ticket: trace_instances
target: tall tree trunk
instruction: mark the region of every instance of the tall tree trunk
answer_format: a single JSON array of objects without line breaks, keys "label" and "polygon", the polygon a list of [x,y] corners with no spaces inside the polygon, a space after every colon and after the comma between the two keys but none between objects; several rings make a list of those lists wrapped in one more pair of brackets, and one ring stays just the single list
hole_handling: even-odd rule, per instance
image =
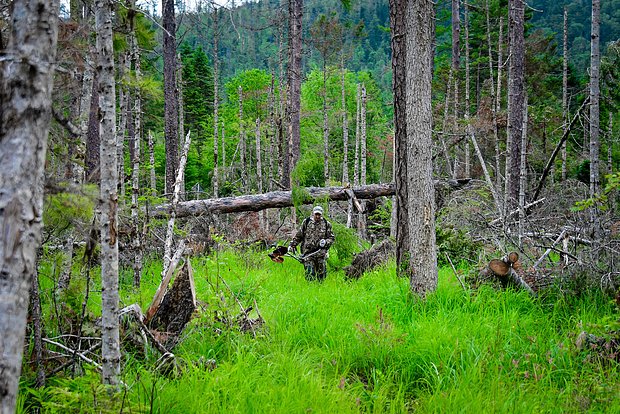
[{"label": "tall tree trunk", "polygon": [[[469,32],[469,20],[468,5],[465,5],[464,11],[465,39],[465,106],[466,122],[469,123],[469,114],[471,102],[470,101],[470,55]],[[470,179],[471,175],[470,155],[469,140],[465,139],[465,149],[464,153],[465,171],[465,177]]]},{"label": "tall tree trunk", "polygon": [[268,94],[269,116],[268,141],[269,143],[267,152],[267,156],[269,160],[268,172],[268,176],[267,180],[268,184],[267,188],[271,191],[273,190],[273,183],[275,180],[275,162],[278,158],[277,151],[277,132],[275,116],[275,78],[274,71],[272,70],[269,90]]},{"label": "tall tree trunk", "polygon": [[501,180],[501,175],[500,171],[501,167],[500,156],[501,158],[499,136],[497,124],[497,117],[496,94],[494,81],[492,45],[489,4],[489,0],[485,0],[486,32],[488,54],[489,76],[490,86],[491,108],[493,131],[493,138],[495,153],[495,176],[496,190],[500,190]]},{"label": "tall tree trunk", "polygon": [[118,197],[117,193],[118,175],[116,124],[116,104],[114,70],[112,15],[114,3],[110,0],[96,0],[96,24],[98,59],[97,70],[99,101],[99,122],[101,135],[100,158],[101,162],[100,173],[101,177],[99,209],[101,240],[102,318],[102,372],[104,384],[115,385],[119,384],[120,366],[120,350],[118,310],[119,306],[118,279],[118,240],[117,236],[118,220]]},{"label": "tall tree trunk", "polygon": [[154,152],[154,144],[152,131],[149,130],[148,135],[149,162],[151,194],[154,198],[157,194],[156,181],[155,165]]},{"label": "tall tree trunk", "polygon": [[354,166],[354,172],[353,185],[358,187],[359,183],[359,163],[360,137],[361,105],[361,84],[357,84],[357,98],[356,121],[355,151]]},{"label": "tall tree trunk", "polygon": [[[499,25],[497,65],[497,91],[495,95],[496,102],[495,103],[495,110],[496,114],[499,114],[501,110],[502,90],[502,79],[503,57],[502,53],[503,41],[503,16],[500,16],[499,21]],[[495,143],[496,147],[496,168],[497,166],[496,186],[499,192],[501,192],[502,186],[502,179],[499,147],[500,149],[499,128],[496,122],[494,128],[494,134],[498,137]],[[504,198],[503,203],[503,207],[506,211],[506,201]]]},{"label": "tall tree trunk", "polygon": [[[89,44],[89,48],[85,58],[86,63],[84,67],[82,82],[82,90],[80,98],[79,116],[80,136],[77,152],[79,154],[77,158],[82,161],[85,161],[86,146],[88,135],[89,115],[91,111],[90,105],[93,89],[94,62],[92,60],[94,53],[93,46]],[[73,162],[72,178],[76,184],[83,184],[85,180],[85,171],[83,162]],[[97,155],[98,153],[98,144],[97,146]]]},{"label": "tall tree trunk", "polygon": [[0,413],[14,413],[22,361],[30,289],[36,270],[36,252],[40,244],[43,203],[44,168],[51,111],[51,101],[58,29],[59,2],[14,0],[12,4],[11,33],[0,64],[0,196],[0,302]]},{"label": "tall tree trunk", "polygon": [[435,290],[437,285],[437,265],[435,231],[435,212],[432,173],[432,118],[431,95],[432,72],[430,63],[433,38],[434,3],[428,0],[408,0],[406,24],[407,32],[407,55],[413,57],[407,60],[406,72],[407,98],[407,186],[409,205],[409,215],[408,219],[410,239],[409,261],[410,286],[413,293],[424,297],[427,293]]},{"label": "tall tree trunk", "polygon": [[[131,213],[133,228],[133,233],[132,247],[134,254],[134,261],[133,265],[134,277],[134,286],[139,288],[141,283],[142,259],[141,233],[139,215],[140,177],[140,168],[142,129],[141,121],[142,110],[140,90],[136,87],[133,91],[134,103],[133,112],[134,126],[133,131],[135,135],[133,138],[132,165],[132,194]],[[141,79],[141,69],[140,54],[136,37],[133,17],[130,22],[131,26],[130,33],[130,42],[132,62],[135,78],[139,85]],[[129,10],[135,10],[135,0],[129,0]]]},{"label": "tall tree trunk", "polygon": [[525,229],[525,219],[526,215],[525,206],[525,201],[527,178],[527,134],[528,112],[527,104],[528,100],[528,97],[526,93],[524,100],[525,113],[524,114],[522,130],[520,162],[519,193],[519,245],[522,246]]},{"label": "tall tree trunk", "polygon": [[166,156],[165,193],[170,197],[173,190],[176,178],[179,161],[178,146],[179,136],[178,132],[179,120],[179,108],[178,110],[179,96],[178,86],[176,83],[177,78],[175,72],[177,68],[176,37],[176,20],[175,15],[174,0],[162,0],[163,40],[164,82],[164,121]]},{"label": "tall tree trunk", "polygon": [[348,147],[349,143],[348,134],[348,116],[346,102],[346,77],[346,72],[344,64],[344,52],[342,52],[341,61],[341,94],[343,133],[343,153],[342,176],[342,182],[344,186],[349,182],[348,159]]},{"label": "tall tree trunk", "polygon": [[100,136],[98,116],[99,97],[98,90],[98,84],[99,80],[96,73],[94,74],[92,85],[92,89],[88,122],[88,130],[86,140],[85,167],[86,183],[98,183],[100,174],[99,173],[100,161],[99,156],[100,140]]},{"label": "tall tree trunk", "polygon": [[600,139],[600,116],[599,112],[600,86],[600,0],[592,0],[591,46],[590,83],[590,123],[589,127],[590,131],[590,197],[594,197],[599,193],[600,187],[599,165]]},{"label": "tall tree trunk", "polygon": [[[563,86],[562,93],[563,133],[566,133],[568,126],[569,119],[568,110],[568,13],[566,5],[564,9],[563,38],[563,80],[562,84]],[[565,140],[562,146],[562,153],[561,180],[565,182],[567,175],[567,145]]]},{"label": "tall tree trunk", "polygon": [[38,388],[44,387],[46,379],[45,368],[43,357],[44,352],[42,338],[43,340],[43,326],[41,304],[40,300],[39,279],[38,275],[32,278],[32,283],[30,295],[31,297],[30,304],[33,335],[33,349],[32,362],[36,369],[36,374],[35,387]]},{"label": "tall tree trunk", "polygon": [[222,174],[224,182],[226,182],[227,177],[226,160],[226,149],[225,128],[223,122],[220,126],[221,143],[222,159],[222,170],[223,168]]},{"label": "tall tree trunk", "polygon": [[[279,45],[278,51],[279,73],[279,100],[277,122],[277,137],[278,161],[277,176],[280,180],[279,182],[282,188],[286,188],[290,184],[289,148],[287,134],[288,129],[287,124],[287,116],[286,103],[288,99],[288,92],[286,91],[285,80],[286,75],[284,69],[284,30],[283,25],[278,25]],[[279,19],[282,20],[281,14]]]},{"label": "tall tree trunk", "polygon": [[303,0],[288,0],[289,12],[289,46],[288,91],[288,96],[289,103],[287,107],[289,111],[288,119],[289,143],[289,169],[286,174],[288,188],[291,188],[291,173],[296,165],[300,155],[300,104],[301,100],[302,56],[302,32]]},{"label": "tall tree trunk", "polygon": [[[366,185],[367,155],[367,136],[366,121],[367,99],[366,89],[364,84],[362,84],[361,93],[360,124],[360,185]],[[358,233],[361,239],[367,239],[366,218],[367,218],[366,211],[366,201],[361,201],[362,210],[357,221]]]},{"label": "tall tree trunk", "polygon": [[405,24],[406,20],[406,0],[390,0],[390,19],[393,79],[394,123],[395,130],[394,141],[395,148],[394,155],[394,178],[396,191],[395,200],[393,208],[396,212],[395,238],[396,242],[396,273],[400,276],[410,278],[408,253],[409,249],[409,238],[407,172],[407,144],[406,77],[407,41]]},{"label": "tall tree trunk", "polygon": [[[183,143],[181,140],[185,135],[184,120],[184,106],[183,93],[178,92],[178,98],[179,132],[179,146],[182,147]],[[179,53],[177,56],[177,61],[178,65],[177,70],[177,84],[179,89],[182,88],[183,82],[182,71],[182,63]],[[185,199],[185,169],[182,170],[180,185],[180,193],[179,195],[181,199]],[[200,157],[201,154],[201,146],[199,144],[196,149]]]},{"label": "tall tree trunk", "polygon": [[510,50],[509,57],[509,81],[508,120],[508,140],[510,144],[507,148],[509,161],[506,170],[506,203],[509,209],[513,209],[518,205],[520,170],[521,140],[524,114],[525,72],[525,52],[524,31],[525,5],[524,0],[509,0],[509,44]]},{"label": "tall tree trunk", "polygon": [[247,193],[248,187],[248,175],[247,152],[247,147],[244,124],[243,117],[243,91],[241,86],[239,86],[238,89],[239,118],[239,138],[240,154],[242,187],[243,191]]},{"label": "tall tree trunk", "polygon": [[213,116],[214,140],[214,156],[213,185],[213,193],[215,198],[219,197],[219,133],[218,129],[219,123],[219,56],[219,13],[217,8],[213,12],[213,40],[214,44],[213,59],[213,70],[214,92],[214,112]]},{"label": "tall tree trunk", "polygon": [[326,64],[325,57],[323,60],[323,67],[322,104],[323,126],[323,147],[324,155],[323,153],[324,163],[324,181],[325,185],[329,185],[329,128],[328,124],[327,103],[327,90],[326,85],[327,81]]},{"label": "tall tree trunk", "polygon": [[[130,150],[130,161],[132,158],[131,151],[132,151],[129,133],[129,124],[131,123],[130,110],[130,106],[131,94],[127,85],[126,76],[129,69],[128,51],[123,51],[119,56],[119,60],[117,65],[118,69],[119,87],[117,88],[118,92],[118,100],[119,104],[116,131],[117,142],[116,146],[117,154],[116,158],[118,171],[120,196],[119,197],[121,207],[125,207],[125,193],[126,195],[124,173],[125,169],[124,162],[125,141],[129,142]],[[123,30],[128,30],[124,26]]]},{"label": "tall tree trunk", "polygon": [[263,184],[262,167],[261,144],[261,123],[260,118],[256,118],[255,135],[255,139],[256,161],[256,167],[257,189],[259,194],[263,192]]},{"label": "tall tree trunk", "polygon": [[[452,10],[451,21],[452,19],[452,45],[451,68],[454,83],[453,88],[454,95],[453,104],[453,126],[452,131],[457,132],[458,130],[457,121],[459,117],[458,109],[459,103],[459,84],[460,62],[460,0],[451,0]],[[455,159],[454,166],[452,170],[452,178],[456,179],[458,175],[458,159],[459,157],[457,147],[456,145],[454,155]]]}]

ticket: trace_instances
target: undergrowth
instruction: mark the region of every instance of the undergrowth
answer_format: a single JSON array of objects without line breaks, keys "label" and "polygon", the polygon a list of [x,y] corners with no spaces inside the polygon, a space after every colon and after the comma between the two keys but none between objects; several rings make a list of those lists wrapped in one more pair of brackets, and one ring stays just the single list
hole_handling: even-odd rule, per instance
[{"label": "undergrowth", "polygon": [[[576,336],[583,329],[595,329],[611,319],[618,321],[618,312],[613,303],[597,291],[578,296],[551,295],[537,300],[522,292],[500,291],[487,287],[465,292],[448,267],[440,270],[438,290],[423,301],[410,296],[408,281],[396,277],[393,263],[364,275],[359,280],[345,281],[342,271],[333,269],[323,284],[306,282],[301,265],[288,257],[283,264],[271,262],[264,252],[241,252],[230,250],[192,259],[200,311],[185,330],[182,341],[173,351],[185,364],[181,374],[167,377],[153,369],[159,356],[153,349],[143,358],[126,353],[123,370],[124,391],[112,397],[99,385],[99,375],[91,369],[81,376],[55,376],[42,391],[31,389],[26,372],[19,400],[19,412],[33,411],[50,412],[246,413],[451,412],[468,413],[493,412],[520,413],[543,412],[620,412],[620,371],[617,363],[574,348]],[[145,310],[158,284],[160,271],[158,263],[149,263],[144,272],[141,292],[133,291],[129,277],[122,287],[122,304],[138,303]],[[252,308],[251,315],[265,319],[262,327],[252,332],[243,332],[221,321],[240,304]],[[210,369],[196,361],[214,359],[217,367]],[[93,292],[93,313],[100,306]]]}]

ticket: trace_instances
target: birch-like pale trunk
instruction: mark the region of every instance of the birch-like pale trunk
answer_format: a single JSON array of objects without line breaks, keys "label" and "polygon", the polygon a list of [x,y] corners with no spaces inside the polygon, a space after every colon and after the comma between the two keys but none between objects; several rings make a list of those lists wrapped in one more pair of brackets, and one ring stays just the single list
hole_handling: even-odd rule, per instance
[{"label": "birch-like pale trunk", "polygon": [[360,160],[361,158],[360,167],[360,185],[366,185],[367,169],[367,121],[366,117],[367,109],[367,94],[366,90],[365,85],[362,85],[361,94],[360,128]]},{"label": "birch-like pale trunk", "polygon": [[[134,130],[133,144],[132,159],[132,194],[131,213],[133,229],[133,234],[132,246],[134,254],[134,261],[133,265],[134,277],[134,286],[139,288],[141,283],[142,259],[141,233],[139,216],[140,176],[141,143],[142,137],[142,102],[139,88],[135,87],[133,91],[134,103],[133,112]],[[130,38],[130,42],[132,61],[136,82],[139,84],[141,80],[141,67],[139,50],[132,19],[131,24],[132,28]],[[131,0],[130,5],[131,9],[135,8],[135,0]]]},{"label": "birch-like pale trunk", "polygon": [[219,144],[219,133],[218,129],[219,123],[219,44],[219,13],[217,8],[213,12],[213,42],[214,46],[213,57],[213,69],[214,91],[214,106],[213,123],[214,133],[213,137],[214,141],[214,159],[213,182],[213,193],[215,198],[219,197]]},{"label": "birch-like pale trunk", "polygon": [[344,65],[344,52],[342,52],[341,61],[341,94],[343,133],[343,153],[342,176],[342,181],[343,185],[347,185],[349,182],[348,159],[348,116],[346,104],[346,91],[345,87],[346,85],[345,80],[346,73]]},{"label": "birch-like pale trunk", "polygon": [[[566,5],[564,8],[563,37],[563,67],[562,86],[563,84],[562,93],[562,103],[563,135],[568,128],[569,117],[568,112],[568,33],[568,13]],[[561,180],[565,181],[567,177],[567,146],[566,141],[563,142],[561,153],[562,162],[561,169]]]},{"label": "birch-like pale trunk", "polygon": [[[367,100],[367,94],[365,86],[362,83],[361,92],[360,125],[360,185],[366,185],[366,180],[367,176],[366,172],[367,168],[367,133],[366,122]],[[357,222],[358,233],[361,239],[367,239],[366,216],[366,201],[362,201],[361,204],[362,208],[362,212],[360,212]]]},{"label": "birch-like pale trunk", "polygon": [[446,142],[446,137],[448,132],[448,125],[450,102],[451,90],[452,92],[453,78],[454,76],[452,66],[449,72],[448,81],[446,85],[446,91],[442,124],[442,131],[439,135],[443,153],[445,159],[446,167],[447,172],[449,177],[454,177],[451,160]]},{"label": "birch-like pale trunk", "polygon": [[327,80],[327,76],[326,63],[324,58],[322,72],[323,77],[322,92],[322,97],[323,133],[323,147],[324,155],[323,153],[324,163],[324,181],[325,185],[329,185],[329,130],[327,108],[327,90],[326,86]]},{"label": "birch-like pale trunk", "polygon": [[188,131],[187,135],[186,135],[181,157],[179,164],[179,168],[175,182],[174,190],[172,195],[172,199],[170,215],[167,225],[166,239],[164,247],[163,266],[161,276],[163,280],[169,268],[172,256],[172,250],[174,230],[176,215],[176,207],[179,201],[181,186],[181,181],[183,176],[183,172],[186,164],[191,141],[190,135],[191,131]]},{"label": "birch-like pale trunk", "polygon": [[[496,100],[494,105],[496,116],[500,113],[501,109],[502,74],[503,62],[503,54],[502,56],[503,48],[503,16],[500,16],[499,20],[499,24],[497,64],[497,83],[496,81],[497,90],[495,97]],[[503,181],[502,182],[501,165],[500,142],[499,129],[496,121],[494,128],[494,133],[497,137],[495,142],[496,150],[496,165],[497,169],[496,176],[496,187],[499,192],[501,192]],[[503,208],[506,209],[505,202],[503,199]]]},{"label": "birch-like pale trunk", "polygon": [[[459,117],[459,113],[458,109],[459,105],[459,84],[460,62],[460,0],[451,0],[452,10],[451,20],[452,22],[452,45],[451,68],[453,75],[454,86],[453,89],[454,95],[453,104],[452,131],[457,134],[459,130],[457,123]],[[452,178],[456,179],[459,172],[459,167],[458,163],[459,157],[458,144],[454,148],[454,165],[452,171]]]},{"label": "birch-like pale trunk", "polygon": [[[88,130],[88,124],[90,109],[90,104],[93,87],[93,81],[94,63],[91,58],[94,53],[91,45],[86,53],[84,69],[82,77],[82,85],[79,108],[79,119],[80,139],[77,151],[80,160],[84,161]],[[85,170],[82,162],[72,162],[72,178],[76,184],[83,184],[85,180]]]},{"label": "birch-like pale trunk", "polygon": [[129,141],[129,137],[130,107],[131,94],[126,84],[125,79],[129,70],[129,60],[127,55],[128,51],[123,51],[119,56],[119,61],[117,65],[118,69],[118,76],[121,80],[117,89],[119,105],[118,112],[118,123],[116,127],[116,132],[117,141],[116,145],[117,153],[116,157],[117,161],[120,194],[118,198],[121,206],[125,207],[125,197],[126,191],[124,175],[124,151],[125,142]]},{"label": "birch-like pale trunk", "polygon": [[267,156],[269,161],[268,168],[268,179],[267,177],[268,186],[267,187],[269,191],[273,191],[273,183],[275,180],[274,171],[275,173],[275,162],[277,159],[277,149],[275,113],[275,96],[274,92],[275,84],[275,76],[272,70],[268,95],[269,115],[269,128],[268,141]]},{"label": "birch-like pale trunk", "polygon": [[527,179],[527,135],[528,113],[528,95],[525,93],[524,102],[524,106],[525,110],[523,120],[521,143],[520,165],[519,190],[519,222],[518,229],[519,245],[522,246],[525,232],[525,218],[526,220],[525,202]]},{"label": "birch-like pale trunk", "polygon": [[[277,137],[278,161],[277,174],[281,188],[288,188],[290,175],[286,175],[289,170],[289,152],[287,134],[288,129],[287,124],[286,109],[286,104],[288,97],[285,84],[286,74],[284,68],[284,30],[283,25],[278,25],[279,46],[278,49],[279,76],[279,99],[277,123]],[[280,15],[282,21],[284,16]]]},{"label": "birch-like pale trunk", "polygon": [[491,106],[491,110],[493,129],[493,138],[495,153],[495,169],[496,189],[499,190],[501,182],[500,173],[501,166],[500,159],[500,146],[497,122],[496,92],[495,88],[493,66],[492,42],[491,33],[490,19],[489,0],[485,0],[486,33],[487,43],[487,48],[489,71]]},{"label": "birch-like pale trunk", "polygon": [[[185,136],[184,119],[184,104],[183,93],[178,92],[178,97],[179,125],[178,129],[179,133],[179,147],[182,148],[183,146],[182,138]],[[180,191],[179,196],[182,199],[186,199],[185,188],[185,172],[184,167],[181,171]],[[177,85],[183,85],[182,71],[183,73],[180,55],[179,53],[177,56],[178,69],[177,67]],[[200,147],[198,147],[198,152],[200,155]],[[176,185],[176,179],[175,182]]]},{"label": "birch-like pale trunk", "polygon": [[357,84],[357,98],[356,121],[355,149],[354,166],[353,174],[354,173],[353,183],[354,187],[359,185],[359,160],[360,138],[360,124],[361,116],[360,118],[361,110],[361,84]]},{"label": "birch-like pale trunk", "polygon": [[30,1],[16,0],[12,2],[11,30],[10,37],[0,60],[0,259],[0,348],[0,413],[13,413],[15,409],[21,365],[31,283],[36,273],[36,252],[40,244],[43,201],[44,168],[51,111],[51,101],[58,29],[59,1]]},{"label": "birch-like pale trunk", "polygon": [[[261,123],[260,118],[257,118],[255,125],[255,139],[256,161],[256,169],[257,189],[259,194],[263,193],[263,184],[262,167],[261,144]],[[264,212],[259,212],[259,228],[264,230]]]},{"label": "birch-like pale trunk", "polygon": [[410,234],[409,257],[410,288],[414,294],[424,297],[436,289],[438,279],[435,234],[435,211],[432,172],[432,118],[431,95],[432,72],[430,64],[433,38],[434,2],[427,0],[408,0],[406,24],[407,42],[406,46],[407,56],[416,57],[407,60],[406,82],[407,86],[407,151],[408,163],[407,176],[409,207],[409,230]]},{"label": "birch-like pale trunk", "polygon": [[151,130],[149,130],[148,135],[148,140],[149,160],[150,180],[151,194],[154,198],[157,195],[156,182],[155,164],[154,153],[154,144],[153,135]]},{"label": "birch-like pale trunk", "polygon": [[589,126],[590,134],[590,197],[594,197],[599,193],[600,189],[599,161],[600,143],[600,49],[600,0],[592,0],[591,40],[590,86],[590,122]]},{"label": "birch-like pale trunk", "polygon": [[98,55],[97,73],[99,102],[100,148],[100,198],[98,206],[99,224],[101,238],[102,322],[102,376],[104,384],[115,386],[119,384],[120,368],[120,348],[118,311],[119,307],[118,276],[118,196],[117,192],[118,176],[115,85],[112,16],[114,4],[112,0],[97,0],[95,16],[96,26],[96,40]]},{"label": "birch-like pale trunk", "polygon": [[[465,52],[465,107],[466,121],[468,124],[469,118],[469,114],[471,102],[470,101],[470,55],[469,32],[469,19],[468,6],[465,4],[464,10]],[[470,151],[469,140],[465,139],[464,161],[465,163],[465,177],[470,178],[471,176]]]},{"label": "birch-like pale trunk", "polygon": [[242,188],[245,193],[248,189],[248,176],[247,153],[247,148],[244,125],[243,118],[243,91],[241,85],[238,88],[239,120],[239,136],[240,154],[241,170]]},{"label": "birch-like pale trunk", "polygon": [[222,172],[223,179],[225,182],[227,178],[226,159],[226,144],[225,127],[223,123],[220,126],[221,143],[222,161],[222,167],[223,171]]}]

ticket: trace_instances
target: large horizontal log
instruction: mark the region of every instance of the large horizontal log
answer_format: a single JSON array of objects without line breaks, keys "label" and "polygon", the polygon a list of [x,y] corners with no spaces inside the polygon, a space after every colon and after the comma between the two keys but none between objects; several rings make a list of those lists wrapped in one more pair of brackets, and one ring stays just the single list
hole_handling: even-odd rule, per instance
[{"label": "large horizontal log", "polygon": [[[280,208],[293,206],[291,191],[275,191],[262,194],[244,195],[240,196],[179,202],[177,206],[176,217],[197,216],[210,213],[214,214],[231,213],[249,211],[259,211],[271,208]],[[317,200],[348,201],[347,188],[343,187],[308,187],[304,189],[309,195],[302,200],[302,204],[312,204]],[[355,187],[351,189],[357,199],[371,199],[384,196],[391,196],[395,194],[395,186],[393,182],[383,184],[374,184]],[[159,218],[166,217],[170,212],[171,204],[162,204],[153,208],[151,212],[154,217]],[[471,180],[465,180],[435,181],[435,186],[444,185],[455,188],[461,187]]]}]

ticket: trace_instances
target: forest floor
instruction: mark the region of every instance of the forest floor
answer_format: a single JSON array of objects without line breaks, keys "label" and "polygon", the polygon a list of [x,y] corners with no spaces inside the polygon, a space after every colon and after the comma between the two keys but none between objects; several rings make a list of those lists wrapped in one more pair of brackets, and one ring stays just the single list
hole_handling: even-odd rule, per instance
[{"label": "forest floor", "polygon": [[[102,388],[98,371],[85,365],[83,373],[72,377],[69,373],[49,378],[45,389],[32,389],[26,365],[18,402],[18,412],[39,412],[214,413],[287,413],[428,412],[445,413],[620,412],[620,366],[615,359],[592,347],[579,349],[575,344],[581,331],[602,335],[620,319],[618,306],[599,291],[581,292],[557,289],[535,298],[524,292],[502,291],[486,285],[474,290],[463,290],[451,269],[440,269],[438,289],[423,301],[410,296],[408,280],[396,278],[393,261],[353,281],[346,281],[342,271],[332,269],[323,283],[305,281],[302,265],[289,258],[280,264],[270,261],[265,251],[227,249],[191,259],[199,305],[174,352],[179,368],[163,374],[155,368],[161,355],[151,347],[145,352],[124,346],[123,391],[111,397]],[[145,310],[159,284],[160,264],[152,261],[145,269],[140,292],[131,289],[131,271],[121,274],[122,307],[136,302]],[[250,317],[262,321],[250,329],[240,330],[240,307],[251,308]],[[89,313],[100,314],[96,287],[89,298]],[[46,266],[41,266],[41,291],[45,292]],[[52,326],[54,315],[46,314]],[[50,299],[42,294],[43,304]]]}]

